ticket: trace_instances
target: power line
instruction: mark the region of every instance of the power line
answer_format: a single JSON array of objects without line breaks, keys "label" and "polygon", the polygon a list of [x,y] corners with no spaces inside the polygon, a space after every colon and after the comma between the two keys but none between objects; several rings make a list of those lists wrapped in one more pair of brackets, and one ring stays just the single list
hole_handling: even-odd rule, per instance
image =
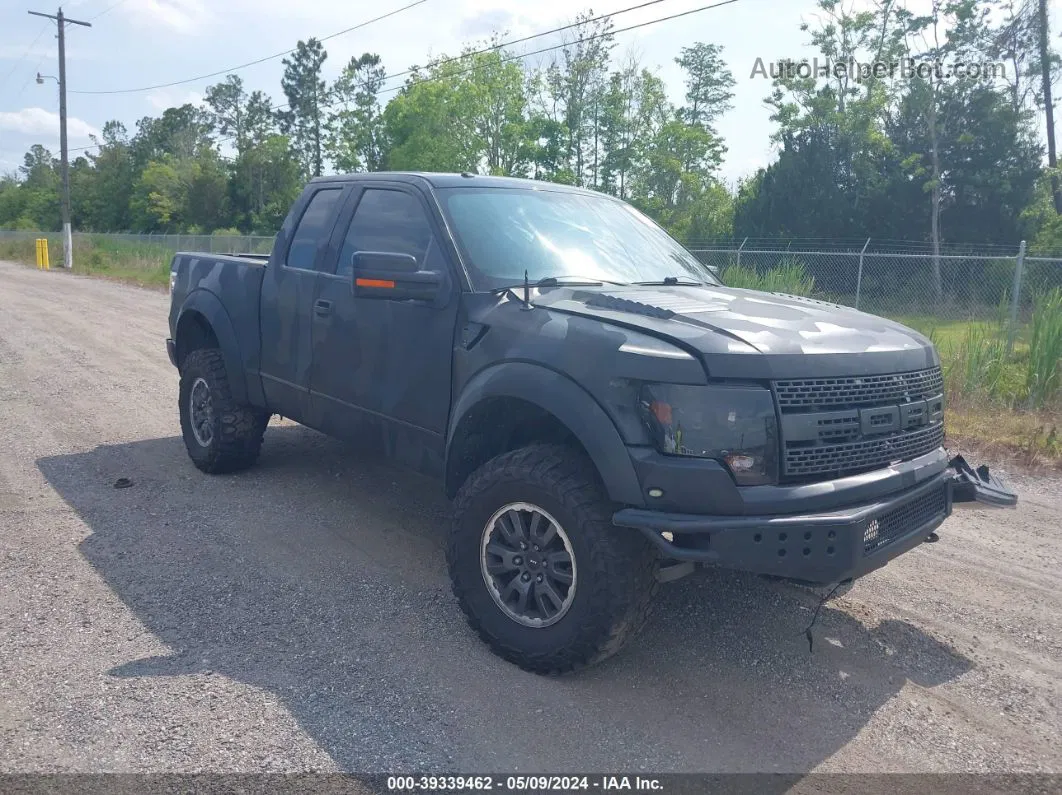
[{"label": "power line", "polygon": [[[513,55],[502,59],[503,63],[595,40],[601,38],[642,28],[709,10],[737,3],[740,0],[724,0],[715,3],[615,30],[611,30],[580,38],[574,41],[551,46],[530,52]],[[430,77],[409,81],[404,85],[387,89],[378,93],[378,96],[399,91],[422,83],[437,82],[474,71],[479,68],[477,64],[444,78],[434,78]],[[474,53],[481,54],[501,49],[517,42],[504,42]],[[215,139],[215,143],[224,143],[235,140],[236,136]],[[290,107],[286,104],[273,108],[274,111],[280,111]],[[90,145],[73,151],[81,151],[98,147],[98,145]],[[459,59],[474,54],[470,53],[446,61]]]},{"label": "power line", "polygon": [[[589,36],[583,37],[573,42],[568,42],[543,48],[529,52],[514,55],[501,59],[501,64],[564,48],[576,44],[580,44],[606,37],[642,28],[709,10],[733,4],[740,0],[722,0],[722,1],[671,15],[650,20],[623,28],[605,31]],[[424,78],[420,80],[412,80],[401,86],[389,88],[378,92],[378,96],[392,93],[426,82],[438,81],[440,78]],[[474,71],[481,67],[475,65],[446,77],[447,79]],[[482,52],[500,49],[508,44],[500,44]]]},{"label": "power line", "polygon": [[10,70],[6,73],[3,79],[0,79],[0,85],[4,84],[17,70],[21,64],[26,58],[43,35],[46,30],[51,26],[46,22],[41,28],[37,35],[28,46],[21,56],[17,60]]},{"label": "power line", "polygon": [[15,96],[16,101],[25,91],[25,90],[35,78],[49,53],[45,53],[37,62],[35,66],[31,70],[29,75]]},{"label": "power line", "polygon": [[[181,85],[198,81],[230,73],[288,55],[296,51],[295,47],[284,51],[233,67],[185,79],[162,84],[129,89],[107,90],[88,90],[72,91],[70,93],[98,95],[136,93]],[[417,0],[407,5],[353,26],[321,38],[319,41],[326,41],[362,28],[425,3],[428,0]]]},{"label": "power line", "polygon": [[126,2],[126,0],[118,0],[98,14],[94,16],[89,18],[90,22],[94,21],[105,15],[119,6]]},{"label": "power line", "polygon": [[[565,25],[545,31],[529,35],[521,38],[499,43],[482,49],[447,58],[434,62],[432,66],[439,66],[494,51],[503,47],[511,46],[558,33],[586,24],[606,18],[610,18],[658,4],[666,0],[650,0],[639,4]],[[388,75],[383,80],[388,81],[414,73],[415,67],[404,71]]]}]

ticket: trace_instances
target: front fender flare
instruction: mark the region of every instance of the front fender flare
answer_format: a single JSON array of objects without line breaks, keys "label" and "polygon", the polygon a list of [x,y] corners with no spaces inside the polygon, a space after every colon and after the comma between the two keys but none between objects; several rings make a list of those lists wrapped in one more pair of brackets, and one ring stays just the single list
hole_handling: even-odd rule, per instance
[{"label": "front fender flare", "polygon": [[468,382],[454,406],[447,435],[446,449],[449,460],[454,438],[463,418],[481,401],[489,398],[506,397],[524,400],[553,415],[578,439],[596,467],[611,499],[627,505],[644,506],[640,485],[631,458],[615,424],[589,393],[569,378],[545,367],[524,362],[506,362],[488,368],[478,373]]},{"label": "front fender flare", "polygon": [[190,293],[182,306],[176,325],[178,337],[175,341],[178,352],[182,351],[179,335],[182,321],[190,313],[196,313],[204,318],[213,332],[223,356],[233,396],[238,403],[247,403],[247,381],[242,362],[242,357],[234,327],[224,306],[215,294],[205,289],[197,289]]}]

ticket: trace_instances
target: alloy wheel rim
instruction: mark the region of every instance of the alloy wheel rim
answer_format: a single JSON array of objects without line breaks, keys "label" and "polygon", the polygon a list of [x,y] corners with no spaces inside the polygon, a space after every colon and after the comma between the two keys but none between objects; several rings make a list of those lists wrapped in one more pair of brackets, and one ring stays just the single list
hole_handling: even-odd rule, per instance
[{"label": "alloy wheel rim", "polygon": [[200,377],[195,380],[189,394],[189,417],[192,433],[197,442],[203,447],[208,447],[212,441],[214,436],[213,425],[214,416],[212,406],[210,389],[204,378]]},{"label": "alloy wheel rim", "polygon": [[561,620],[569,610],[574,600],[577,582],[577,569],[570,540],[559,522],[541,507],[525,502],[514,502],[501,507],[490,517],[483,530],[480,548],[481,572],[487,588],[498,607],[512,620],[524,626],[538,628],[550,626]]}]

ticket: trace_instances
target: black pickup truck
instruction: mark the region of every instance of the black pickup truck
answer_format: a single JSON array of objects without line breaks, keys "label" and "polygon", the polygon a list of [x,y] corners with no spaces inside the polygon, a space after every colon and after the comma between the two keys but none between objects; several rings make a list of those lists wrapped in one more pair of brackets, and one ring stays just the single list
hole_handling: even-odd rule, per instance
[{"label": "black pickup truck", "polygon": [[845,583],[934,538],[956,501],[1013,504],[1017,498],[986,472],[944,452],[942,371],[936,350],[924,336],[893,322],[817,300],[730,288],[649,219],[619,200],[585,190],[539,182],[469,175],[376,173],[315,179],[291,209],[268,259],[179,252],[172,261],[169,357],[180,373],[179,418],[189,456],[204,473],[234,472],[254,464],[271,414],[281,415],[330,435],[378,444],[382,455],[440,478],[456,509],[445,548],[454,592],[475,631],[502,657],[536,672],[562,673],[611,655],[643,624],[656,584],[704,564],[816,584]]}]

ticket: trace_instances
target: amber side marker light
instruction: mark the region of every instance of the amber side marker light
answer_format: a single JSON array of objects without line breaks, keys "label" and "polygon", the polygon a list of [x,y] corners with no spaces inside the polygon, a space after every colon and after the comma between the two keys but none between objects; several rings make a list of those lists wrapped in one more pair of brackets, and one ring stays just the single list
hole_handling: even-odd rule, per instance
[{"label": "amber side marker light", "polygon": [[358,278],[356,281],[356,285],[360,287],[381,288],[395,288],[395,282],[392,280],[366,279]]}]

